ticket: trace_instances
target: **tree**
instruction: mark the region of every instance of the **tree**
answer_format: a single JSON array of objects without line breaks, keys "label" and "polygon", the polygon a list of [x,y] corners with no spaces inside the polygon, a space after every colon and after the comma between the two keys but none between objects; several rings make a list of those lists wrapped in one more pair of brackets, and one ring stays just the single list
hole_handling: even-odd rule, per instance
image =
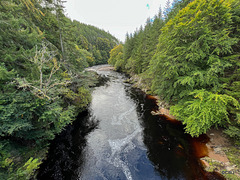
[{"label": "tree", "polygon": [[98,62],[98,64],[102,64],[106,63],[109,58],[109,53],[112,47],[111,48],[110,41],[106,38],[97,37],[96,46],[97,48],[100,52],[102,57],[102,61]]},{"label": "tree", "polygon": [[167,15],[165,19],[166,22],[170,20],[171,19],[172,19],[177,15],[179,11],[185,7],[191,2],[194,0],[173,0],[172,3],[170,11],[167,11]]},{"label": "tree", "polygon": [[124,70],[125,68],[125,62],[123,58],[123,45],[122,44],[115,46],[110,52],[110,57],[108,61],[108,63],[112,65],[118,70]]},{"label": "tree", "polygon": [[[237,38],[238,42],[238,43],[233,46],[233,51],[232,56],[229,60],[231,61],[232,66],[226,69],[225,72],[224,76],[221,80],[223,84],[224,90],[225,93],[235,98],[240,102],[240,59],[239,61],[240,56],[239,51],[240,53],[240,40],[239,36],[240,28],[239,26],[240,22],[240,2],[238,1],[233,1],[231,5],[232,21],[233,19],[232,31],[230,35],[232,37]],[[240,136],[240,109],[232,108],[231,107],[230,112],[232,115],[231,120],[232,118],[232,121],[224,132],[230,136],[231,137],[235,139],[236,144],[240,145],[239,144]]]},{"label": "tree", "polygon": [[[60,65],[55,57],[57,52],[49,51],[47,45],[43,43],[42,44],[40,50],[36,45],[36,49],[35,54],[33,58],[30,58],[30,60],[33,64],[34,67],[35,65],[38,69],[38,73],[39,79],[38,79],[34,82],[29,83],[26,79],[22,78],[23,79],[17,79],[19,85],[17,86],[20,88],[26,88],[30,89],[33,94],[40,98],[54,99],[59,95],[55,92],[56,93],[52,92],[51,91],[56,88],[56,86],[61,86],[65,87],[69,84],[72,83],[68,80],[64,79],[60,80],[55,77],[54,77],[60,68]],[[49,71],[50,69],[50,73],[48,73]]]},{"label": "tree", "polygon": [[158,49],[150,64],[151,72],[156,75],[153,80],[153,84],[152,89],[165,100],[170,101],[175,101],[187,97],[189,93],[195,89],[203,88],[211,90],[216,92],[220,87],[219,76],[223,74],[225,68],[230,66],[230,62],[226,59],[232,51],[232,47],[236,42],[236,38],[229,37],[229,33],[231,30],[231,14],[229,13],[230,9],[226,3],[221,1],[212,1],[209,3],[203,0],[196,0],[180,11],[176,17],[168,22],[162,30],[163,31],[159,39]]},{"label": "tree", "polygon": [[[237,39],[230,36],[232,29],[232,19],[231,10],[227,1],[221,1],[215,0],[210,2],[205,0],[195,0],[183,9],[163,27],[159,40],[158,49],[151,62],[150,67],[150,74],[155,75],[152,84],[152,89],[165,100],[176,105],[172,107],[172,113],[185,124],[187,132],[193,136],[197,136],[202,133],[214,125],[223,125],[228,119],[228,113],[232,101],[233,107],[238,108],[239,105],[236,99],[223,93],[224,93],[220,78],[224,76],[224,71],[228,68],[232,66],[231,62],[233,49],[231,48],[237,43]],[[194,94],[196,99],[192,99]]]},{"label": "tree", "polygon": [[163,15],[164,13],[164,18],[167,19],[168,19],[168,15],[171,10],[171,5],[170,0],[167,0],[164,10]]},{"label": "tree", "polygon": [[123,51],[123,46],[124,45],[120,44],[116,46],[110,51],[110,57],[108,61],[108,63],[114,66],[115,65],[117,61],[117,57],[119,54],[120,53],[124,52]]},{"label": "tree", "polygon": [[229,116],[228,109],[231,104],[238,109],[240,107],[238,101],[234,98],[225,94],[224,95],[211,93],[205,90],[196,90],[189,94],[194,95],[194,99],[192,100],[182,102],[176,105],[171,107],[171,113],[178,117],[178,119],[182,121],[185,126],[186,132],[193,136],[198,136],[201,134],[206,133],[208,129],[209,129],[213,126],[217,127],[219,125],[226,125],[229,121]]},{"label": "tree", "polygon": [[[91,51],[94,44],[88,42],[87,36],[95,38],[100,37],[108,39],[110,46],[112,46],[116,40],[113,36],[97,28],[76,22],[74,23],[63,14],[62,7],[55,7],[54,1],[49,1],[23,0],[17,1],[1,0],[0,5],[0,96],[0,174],[2,179],[29,179],[45,155],[50,140],[54,138],[56,134],[60,133],[66,126],[74,120],[78,112],[83,111],[91,100],[89,86],[93,86],[96,81],[94,76],[86,72],[82,72],[84,68],[95,63],[93,55]],[[56,8],[58,8],[58,19],[56,16]],[[64,55],[62,49],[61,42],[64,46]],[[82,25],[83,32],[79,30]],[[60,39],[60,34],[64,37]],[[58,30],[61,26],[61,32]]]}]

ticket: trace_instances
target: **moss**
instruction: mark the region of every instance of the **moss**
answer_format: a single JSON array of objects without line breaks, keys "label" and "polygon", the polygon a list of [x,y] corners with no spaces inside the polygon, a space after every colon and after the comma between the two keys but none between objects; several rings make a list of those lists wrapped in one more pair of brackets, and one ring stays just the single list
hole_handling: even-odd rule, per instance
[{"label": "moss", "polygon": [[240,168],[240,147],[236,147],[233,146],[229,147],[224,149],[224,150],[231,164],[232,164],[236,165],[239,170]]},{"label": "moss", "polygon": [[224,177],[229,180],[239,180],[240,178],[240,177],[234,174],[224,174]]},{"label": "moss", "polygon": [[201,159],[205,161],[209,164],[209,167],[206,168],[206,171],[211,172],[215,171],[220,172],[221,172],[224,167],[224,164],[216,160],[214,160],[208,157],[203,158]]},{"label": "moss", "polygon": [[209,172],[211,172],[216,171],[220,173],[228,180],[239,180],[240,178],[240,154],[239,147],[230,146],[222,149],[226,154],[229,160],[229,163],[225,163],[217,161],[208,157],[205,157],[201,159],[205,161],[210,165],[204,169]]}]

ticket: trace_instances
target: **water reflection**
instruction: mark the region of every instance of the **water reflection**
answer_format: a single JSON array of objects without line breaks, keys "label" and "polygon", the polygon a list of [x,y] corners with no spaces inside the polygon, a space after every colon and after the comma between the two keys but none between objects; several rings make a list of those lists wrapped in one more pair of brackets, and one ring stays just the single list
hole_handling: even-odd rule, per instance
[{"label": "water reflection", "polygon": [[[194,179],[199,177],[203,177],[203,173],[202,169],[200,165],[198,165],[197,159],[189,154],[191,150],[189,144],[187,140],[188,136],[184,134],[182,125],[173,124],[167,121],[162,117],[152,115],[151,112],[155,107],[155,102],[151,99],[146,98],[142,92],[136,89],[132,88],[128,94],[130,95],[132,99],[137,99],[138,106],[137,110],[140,115],[140,123],[143,129],[143,141],[147,148],[147,156],[149,160],[153,163],[155,169],[159,174],[159,179]],[[193,164],[197,168],[193,170]]]},{"label": "water reflection", "polygon": [[204,179],[204,173],[201,166],[193,155],[191,147],[189,144],[189,136],[184,134],[182,126],[165,121],[163,117],[151,115],[151,111],[156,107],[154,100],[147,98],[145,94],[125,83],[125,77],[118,73],[111,71],[100,71],[98,67],[97,72],[110,79],[104,85],[96,88],[92,94],[92,102],[89,108],[89,114],[80,120],[81,124],[75,124],[62,133],[63,135],[58,138],[52,143],[50,153],[47,161],[42,167],[39,175],[39,179],[65,179],[98,180],[133,180],[182,179]]},{"label": "water reflection", "polygon": [[78,173],[77,175],[76,169],[84,163],[81,159],[83,150],[86,145],[86,135],[93,131],[97,127],[98,123],[95,119],[91,121],[89,118],[89,114],[87,111],[80,113],[76,120],[72,125],[68,125],[64,131],[58,135],[56,137],[51,143],[48,156],[46,160],[41,164],[37,179],[42,180],[52,180],[50,179],[56,180],[77,179]]}]

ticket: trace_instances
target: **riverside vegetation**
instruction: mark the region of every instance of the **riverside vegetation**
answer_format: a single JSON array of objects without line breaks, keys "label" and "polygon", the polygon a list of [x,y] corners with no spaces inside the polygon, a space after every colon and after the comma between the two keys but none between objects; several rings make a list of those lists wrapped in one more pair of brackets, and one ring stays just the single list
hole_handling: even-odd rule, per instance
[{"label": "riverside vegetation", "polygon": [[35,176],[35,171],[47,153],[49,141],[53,139],[55,135],[61,132],[67,124],[71,123],[79,112],[83,111],[91,100],[90,87],[94,85],[97,76],[88,72],[84,72],[84,68],[97,64],[105,64],[109,56],[109,51],[118,43],[117,39],[108,33],[95,27],[77,22],[76,20],[72,21],[64,15],[64,8],[61,0],[1,0],[0,3],[0,179],[28,179]]},{"label": "riverside vegetation", "polygon": [[[213,127],[219,127],[224,128],[224,132],[232,139],[236,146],[234,149],[238,149],[238,153],[234,154],[232,159],[239,159],[240,125],[240,60],[240,1],[236,0],[174,0],[171,6],[169,2],[162,13],[161,8],[159,14],[155,16],[154,20],[148,19],[144,27],[141,27],[132,34],[127,34],[125,42],[114,47],[111,51],[108,63],[114,66],[116,70],[122,71],[127,73],[132,77],[138,77],[141,81],[142,85],[145,89],[149,89],[151,94],[157,95],[170,106],[170,112],[185,125],[185,131],[195,138],[206,132]],[[234,163],[240,168],[240,164],[235,162]]]},{"label": "riverside vegetation", "polygon": [[118,44],[118,40],[111,35],[97,28],[71,20],[64,15],[64,8],[61,0],[0,0],[0,124],[0,179],[25,179],[34,178],[35,172],[47,152],[50,140],[63,130],[65,126],[73,121],[78,113],[84,110],[90,101],[90,87],[94,85],[96,75],[83,71],[87,66],[106,63],[106,58],[117,69],[132,75],[138,75],[150,90],[171,106],[171,112],[186,125],[186,132],[194,136],[198,136],[214,126],[220,126],[225,128],[224,132],[234,139],[238,148],[232,159],[236,161],[238,155],[240,135],[240,113],[239,109],[240,93],[240,64],[239,55],[240,45],[239,41],[240,7],[240,2],[236,0],[174,0],[172,6],[168,3],[163,12],[160,11],[153,21],[149,19],[144,27],[142,27],[133,34],[127,35],[125,44]]}]

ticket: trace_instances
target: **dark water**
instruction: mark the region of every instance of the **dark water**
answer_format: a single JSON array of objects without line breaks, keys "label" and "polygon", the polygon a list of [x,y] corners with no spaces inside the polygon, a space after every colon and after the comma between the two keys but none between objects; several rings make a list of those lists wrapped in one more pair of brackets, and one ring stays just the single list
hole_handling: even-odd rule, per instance
[{"label": "dark water", "polygon": [[42,180],[52,179],[59,180],[63,179],[82,180],[142,180],[175,179],[187,179],[191,180],[196,179],[219,179],[214,176],[210,178],[204,170],[194,154],[194,150],[191,144],[191,138],[184,133],[182,125],[172,123],[166,120],[162,117],[151,115],[151,111],[156,108],[156,104],[154,100],[147,97],[144,93],[137,89],[133,88],[128,84],[124,83],[125,77],[117,72],[109,71],[101,71],[100,67],[95,67],[98,73],[110,79],[105,84],[95,89],[92,94],[92,102],[87,112],[80,114],[76,121],[63,132],[52,142],[47,160],[42,164],[37,179]]}]

